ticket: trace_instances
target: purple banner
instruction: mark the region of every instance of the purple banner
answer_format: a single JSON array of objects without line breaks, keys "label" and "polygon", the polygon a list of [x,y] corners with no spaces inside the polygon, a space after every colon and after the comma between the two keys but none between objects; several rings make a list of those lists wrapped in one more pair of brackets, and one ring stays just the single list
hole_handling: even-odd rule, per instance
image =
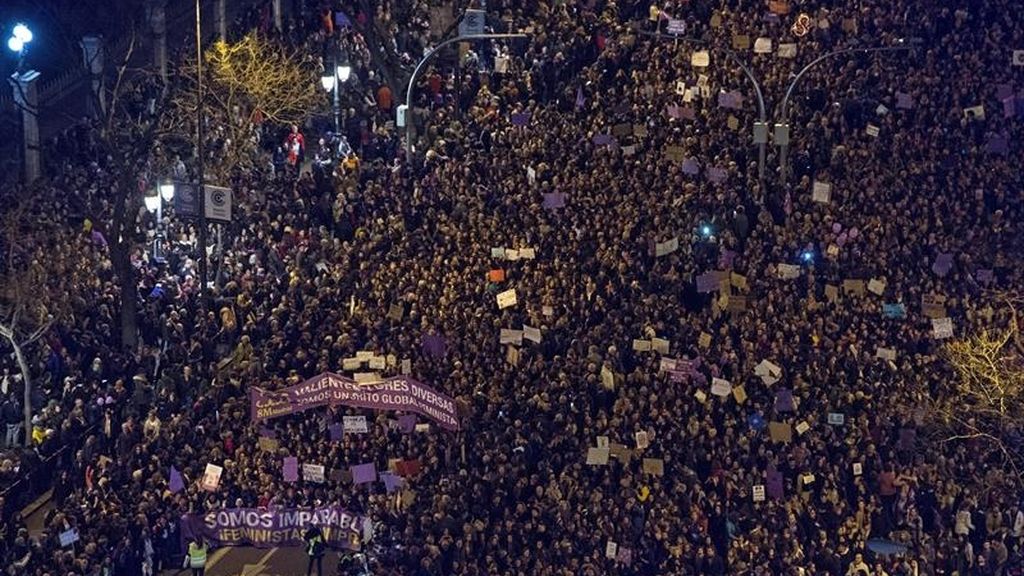
[{"label": "purple banner", "polygon": [[459,426],[454,400],[425,384],[404,376],[398,376],[371,383],[358,383],[351,379],[332,373],[323,373],[304,382],[278,391],[269,391],[254,387],[250,387],[251,417],[253,422],[261,421],[297,413],[313,408],[329,405],[380,410],[399,410],[415,412],[432,419],[445,429],[458,430]]},{"label": "purple banner", "polygon": [[180,523],[182,542],[188,542],[197,535],[201,535],[215,547],[228,546],[250,546],[261,548],[304,545],[303,532],[314,523],[320,527],[327,545],[334,548],[355,549],[353,542],[356,536],[361,536],[366,519],[350,513],[339,506],[312,509],[277,509],[273,510],[248,508],[224,509],[202,515],[186,515],[181,518]]}]

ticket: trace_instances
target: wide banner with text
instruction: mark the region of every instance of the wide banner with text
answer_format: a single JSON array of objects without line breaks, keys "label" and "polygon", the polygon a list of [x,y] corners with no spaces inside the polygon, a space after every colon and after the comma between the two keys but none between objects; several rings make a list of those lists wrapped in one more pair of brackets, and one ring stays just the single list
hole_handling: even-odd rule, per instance
[{"label": "wide banner with text", "polygon": [[250,387],[251,413],[252,421],[256,422],[297,413],[316,407],[338,405],[379,410],[401,410],[414,412],[430,418],[446,429],[458,431],[459,425],[454,400],[425,384],[404,376],[398,376],[371,383],[358,383],[354,380],[332,373],[323,373],[299,384],[276,391],[269,391],[254,387]]},{"label": "wide banner with text", "polygon": [[304,544],[303,535],[306,529],[315,524],[319,526],[329,547],[347,549],[357,549],[357,538],[366,538],[367,519],[350,513],[338,506],[310,509],[277,509],[273,510],[245,508],[224,509],[210,512],[204,515],[187,515],[182,517],[180,522],[182,542],[188,542],[200,535],[213,546],[251,546],[261,548],[285,546],[299,546]]}]

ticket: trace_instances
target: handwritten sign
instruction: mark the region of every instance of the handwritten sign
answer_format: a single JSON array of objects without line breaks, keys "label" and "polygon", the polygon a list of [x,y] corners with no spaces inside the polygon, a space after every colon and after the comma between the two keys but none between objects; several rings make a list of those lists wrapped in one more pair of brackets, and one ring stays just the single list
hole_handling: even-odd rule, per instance
[{"label": "handwritten sign", "polygon": [[761,502],[765,501],[765,485],[754,485],[752,489],[752,498],[754,502]]},{"label": "handwritten sign", "polygon": [[499,309],[505,309],[517,305],[517,295],[515,289],[511,289],[497,294],[496,299]]},{"label": "handwritten sign", "polygon": [[302,464],[302,471],[304,482],[323,483],[325,480],[325,468],[323,465],[309,464]]},{"label": "handwritten sign", "polygon": [[947,339],[953,337],[953,329],[952,320],[947,317],[943,318],[938,318],[932,319],[932,334],[934,339]]},{"label": "handwritten sign", "polygon": [[223,472],[223,468],[212,463],[208,463],[205,469],[201,484],[202,489],[212,492],[216,491],[218,489],[220,480]]},{"label": "handwritten sign", "polygon": [[712,381],[711,394],[721,397],[726,397],[732,392],[732,383],[726,380],[718,378],[713,378]]},{"label": "handwritten sign", "polygon": [[813,183],[812,194],[812,200],[816,202],[827,204],[830,202],[832,187],[830,183],[816,181]]},{"label": "handwritten sign", "polygon": [[692,54],[691,59],[691,65],[694,67],[708,67],[710,63],[710,55],[708,51],[697,51]]},{"label": "handwritten sign", "polygon": [[366,416],[357,415],[355,416],[343,416],[343,431],[349,433],[368,433],[368,426]]}]

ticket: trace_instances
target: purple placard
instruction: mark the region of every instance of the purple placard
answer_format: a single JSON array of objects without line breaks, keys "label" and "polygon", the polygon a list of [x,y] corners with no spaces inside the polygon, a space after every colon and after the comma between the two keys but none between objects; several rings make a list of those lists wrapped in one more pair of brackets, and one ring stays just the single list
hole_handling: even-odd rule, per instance
[{"label": "purple placard", "polygon": [[406,481],[402,477],[390,472],[382,472],[379,476],[385,487],[386,493],[393,493],[403,487]]},{"label": "purple placard", "polygon": [[896,109],[904,109],[908,110],[913,108],[914,105],[912,97],[909,93],[897,92],[896,95]]},{"label": "purple placard", "polygon": [[329,437],[332,442],[340,442],[343,438],[343,425],[339,423],[335,423],[328,426]]},{"label": "purple placard", "polygon": [[552,210],[564,208],[565,202],[566,194],[561,192],[554,192],[550,193],[543,193],[543,201],[542,205],[544,209]]},{"label": "purple placard", "polygon": [[682,173],[690,175],[695,175],[699,173],[700,169],[700,165],[695,158],[687,158],[682,164]]},{"label": "purple placard", "polygon": [[773,499],[778,500],[782,499],[784,496],[784,491],[783,478],[782,474],[773,467],[769,467],[766,472],[766,494]]},{"label": "purple placard", "polygon": [[1003,113],[1004,119],[1011,118],[1016,114],[1016,99],[1012,96],[1005,98],[1001,100],[1003,107]]},{"label": "purple placard", "polygon": [[696,283],[697,291],[703,293],[707,293],[718,289],[719,285],[719,281],[717,275],[713,272],[707,272],[696,277]]},{"label": "purple placard", "polygon": [[996,97],[1001,101],[1014,96],[1012,85],[1006,83],[997,85],[996,92]]},{"label": "purple placard", "polygon": [[298,461],[296,457],[285,457],[283,463],[283,479],[287,482],[295,482],[299,479],[298,468]]},{"label": "purple placard", "polygon": [[326,545],[333,548],[352,549],[357,537],[361,535],[366,519],[350,513],[339,506],[311,509],[279,508],[275,509],[237,508],[215,510],[203,515],[187,515],[180,518],[180,529],[182,541],[187,543],[200,535],[214,547],[231,546],[253,546],[259,548],[305,545],[302,536],[306,528],[314,524],[327,529],[323,530]]},{"label": "purple placard", "polygon": [[586,101],[585,97],[583,93],[582,87],[578,87],[575,100],[575,109],[578,110],[582,109],[584,106]]},{"label": "purple placard", "polygon": [[681,109],[680,113],[682,118],[689,120],[696,120],[696,114],[695,109],[689,106],[686,106]]},{"label": "purple placard", "polygon": [[936,257],[931,270],[937,275],[944,278],[951,270],[953,263],[953,257],[951,253],[939,253]]},{"label": "purple placard", "polygon": [[446,350],[446,340],[443,336],[434,333],[424,335],[422,336],[422,348],[425,355],[436,358],[441,358],[445,356]]},{"label": "purple placard", "polygon": [[988,138],[986,145],[986,152],[993,154],[1006,155],[1009,153],[1009,142],[1007,136],[997,135],[993,135]]},{"label": "purple placard", "polygon": [[614,137],[610,134],[595,134],[592,139],[593,143],[598,146],[611,145],[614,141]]},{"label": "purple placard", "polygon": [[792,391],[788,389],[781,389],[776,392],[775,398],[774,409],[777,412],[790,412],[795,410]]},{"label": "purple placard", "polygon": [[708,180],[714,183],[723,183],[727,178],[727,173],[725,169],[720,167],[710,167],[707,171],[707,176]]},{"label": "purple placard", "polygon": [[725,270],[730,270],[733,268],[733,264],[737,253],[731,250],[727,249],[722,249],[719,256],[719,268]]},{"label": "purple placard", "polygon": [[725,92],[725,91],[719,93],[718,98],[718,103],[719,107],[730,109],[738,110],[742,108],[742,103],[743,97],[741,92],[737,90]]},{"label": "purple placard", "polygon": [[678,119],[682,117],[682,111],[680,107],[675,105],[668,105],[667,109],[668,117]]},{"label": "purple placard", "polygon": [[251,416],[254,422],[302,412],[309,409],[327,405],[380,410],[398,410],[417,413],[432,419],[448,430],[458,430],[459,426],[454,400],[426,385],[406,376],[397,376],[371,383],[358,383],[346,377],[331,373],[324,373],[296,385],[274,392],[264,390],[254,386],[250,388]]},{"label": "purple placard", "polygon": [[976,272],[975,277],[978,283],[985,284],[990,284],[993,280],[993,270],[989,269],[978,269]]},{"label": "purple placard", "polygon": [[399,417],[398,420],[398,425],[401,432],[406,434],[414,432],[417,422],[417,416],[414,414],[407,414]]},{"label": "purple placard", "polygon": [[371,462],[371,463],[360,464],[351,466],[351,472],[354,484],[356,485],[374,482],[377,478],[375,464]]},{"label": "purple placard", "polygon": [[524,126],[528,124],[532,115],[528,112],[523,112],[521,113],[515,113],[511,115],[511,123],[516,126]]}]

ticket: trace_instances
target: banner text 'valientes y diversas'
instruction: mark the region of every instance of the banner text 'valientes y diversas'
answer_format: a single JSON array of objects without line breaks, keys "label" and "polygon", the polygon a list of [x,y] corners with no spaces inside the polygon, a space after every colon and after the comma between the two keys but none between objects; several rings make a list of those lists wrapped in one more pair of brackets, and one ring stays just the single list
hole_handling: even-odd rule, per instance
[{"label": "banner text 'valientes y diversas'", "polygon": [[188,542],[200,535],[215,546],[251,546],[261,548],[302,545],[304,531],[314,524],[320,527],[327,545],[334,548],[355,549],[357,537],[363,537],[366,519],[352,514],[338,506],[311,509],[277,509],[273,510],[245,508],[224,509],[210,512],[204,515],[186,515],[181,518],[180,525],[183,542]]},{"label": "banner text 'valientes y diversas'", "polygon": [[414,412],[430,418],[446,429],[458,431],[459,425],[454,400],[425,384],[404,376],[398,376],[371,383],[358,383],[351,379],[332,373],[323,373],[299,384],[276,391],[269,391],[254,387],[250,387],[251,413],[252,421],[256,422],[301,412],[308,409],[330,405],[338,405],[379,410],[400,410]]}]

